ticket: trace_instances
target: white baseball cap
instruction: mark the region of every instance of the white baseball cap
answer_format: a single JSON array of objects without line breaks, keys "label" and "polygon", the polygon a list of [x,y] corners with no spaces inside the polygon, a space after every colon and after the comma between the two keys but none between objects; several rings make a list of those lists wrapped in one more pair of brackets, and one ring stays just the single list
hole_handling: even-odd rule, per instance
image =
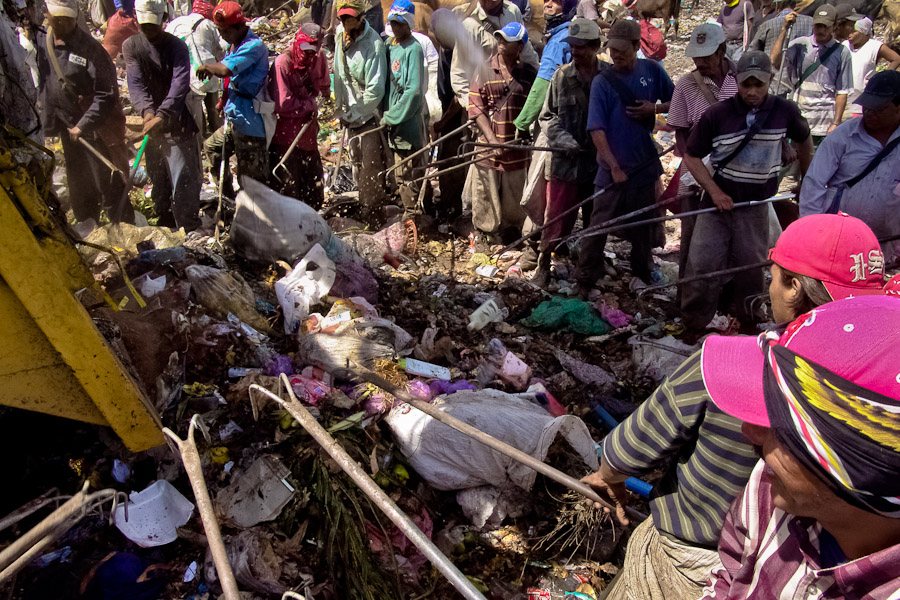
[{"label": "white baseball cap", "polygon": [[166,10],[166,4],[165,0],[136,0],[135,7],[136,18],[139,24],[150,24],[161,25],[164,19]]}]

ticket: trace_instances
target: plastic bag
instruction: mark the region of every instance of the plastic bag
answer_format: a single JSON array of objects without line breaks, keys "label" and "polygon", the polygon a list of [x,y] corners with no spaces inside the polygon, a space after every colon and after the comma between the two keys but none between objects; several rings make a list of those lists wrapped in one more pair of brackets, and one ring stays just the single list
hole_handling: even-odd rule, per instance
[{"label": "plastic bag", "polygon": [[256,301],[252,291],[245,281],[237,275],[211,267],[199,265],[186,266],[185,272],[190,282],[199,303],[221,318],[226,318],[230,312],[241,321],[262,332],[266,332],[270,330],[268,323],[255,309]]},{"label": "plastic bag", "polygon": [[234,474],[230,485],[219,492],[216,498],[216,504],[223,513],[227,522],[241,528],[249,528],[259,523],[276,519],[294,495],[294,488],[285,481],[291,472],[274,456],[261,456],[242,474]]},{"label": "plastic bag", "polygon": [[[225,544],[228,561],[232,568],[236,579],[242,588],[266,595],[282,595],[288,588],[279,581],[282,573],[282,559],[275,553],[269,536],[258,528],[244,531],[226,540]],[[211,552],[208,548],[205,563],[206,581],[215,582],[218,578]]]},{"label": "plastic bag", "polygon": [[392,361],[399,355],[410,354],[415,340],[404,330],[392,322],[378,317],[362,317],[341,324],[334,334],[319,333],[310,335],[300,335],[298,343],[298,355],[305,364],[311,364],[330,372],[339,368],[345,368],[348,363],[358,363],[368,368],[374,368],[374,361],[378,358]]},{"label": "plastic bag", "polygon": [[315,244],[301,261],[283,278],[275,282],[275,292],[284,314],[284,325],[285,333],[290,334],[296,331],[300,324],[309,314],[309,306],[320,302],[323,297],[327,295],[334,283],[336,275],[335,263],[328,258],[321,244]]},{"label": "plastic bag", "polygon": [[[440,490],[456,490],[488,485],[517,487],[527,491],[533,486],[537,474],[533,469],[511,458],[499,454],[480,442],[403,403],[392,409],[385,419],[402,451],[415,471],[433,487]],[[570,415],[553,418],[542,408],[525,398],[491,389],[478,390],[460,390],[448,396],[439,396],[434,402],[435,407],[540,460],[544,460],[550,446],[558,435],[562,435],[589,469],[599,469],[594,443],[584,422]]]},{"label": "plastic bag", "polygon": [[338,264],[358,259],[350,248],[334,235],[327,223],[313,208],[298,200],[281,195],[254,179],[241,178],[242,189],[236,200],[236,210],[230,231],[230,243],[239,255],[249,260],[268,264],[282,259],[292,264],[308,253],[312,246],[318,243],[324,248],[329,258]]},{"label": "plastic bag", "polygon": [[569,331],[586,335],[601,335],[610,331],[610,325],[597,314],[589,303],[577,298],[567,298],[556,297],[544,302],[534,308],[530,316],[519,322],[524,326],[542,330]]}]

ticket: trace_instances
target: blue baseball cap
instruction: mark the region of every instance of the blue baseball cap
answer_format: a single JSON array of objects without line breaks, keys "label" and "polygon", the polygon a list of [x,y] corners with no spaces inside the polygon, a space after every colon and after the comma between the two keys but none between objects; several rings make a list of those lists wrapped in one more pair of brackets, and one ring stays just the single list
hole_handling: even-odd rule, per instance
[{"label": "blue baseball cap", "polygon": [[510,22],[501,29],[495,32],[494,36],[501,36],[508,42],[521,42],[525,45],[528,41],[528,34],[524,25],[517,22]]}]

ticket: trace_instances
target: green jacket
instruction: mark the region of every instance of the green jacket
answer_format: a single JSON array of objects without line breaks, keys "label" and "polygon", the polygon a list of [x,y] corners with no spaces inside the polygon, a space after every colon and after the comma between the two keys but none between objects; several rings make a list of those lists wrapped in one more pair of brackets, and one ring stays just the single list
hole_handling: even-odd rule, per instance
[{"label": "green jacket", "polygon": [[350,126],[359,126],[379,116],[379,109],[384,98],[387,67],[384,44],[379,35],[365,22],[363,31],[355,41],[349,41],[346,32],[341,32],[336,41],[334,64],[334,88],[336,115]]},{"label": "green jacket", "polygon": [[389,126],[389,141],[392,148],[401,150],[418,149],[425,145],[425,128],[423,106],[424,52],[421,46],[413,37],[399,44],[393,37],[388,39],[388,67],[389,101],[387,109],[380,122]]}]

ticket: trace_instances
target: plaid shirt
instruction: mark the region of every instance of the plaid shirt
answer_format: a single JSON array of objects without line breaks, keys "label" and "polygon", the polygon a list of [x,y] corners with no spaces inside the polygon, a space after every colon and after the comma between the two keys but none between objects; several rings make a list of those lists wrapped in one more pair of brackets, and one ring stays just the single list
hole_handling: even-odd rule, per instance
[{"label": "plaid shirt", "polygon": [[725,522],[719,545],[719,554],[723,566],[713,571],[702,600],[781,599],[837,600],[844,599],[888,600],[900,596],[900,545],[892,546],[865,557],[828,567],[823,564],[823,543],[832,545],[830,554],[834,554],[835,542],[814,519],[795,517],[775,507],[771,495],[771,483],[765,472],[765,463],[759,460],[740,499],[733,506]]},{"label": "plaid shirt", "polygon": [[[516,129],[514,122],[523,108],[532,84],[536,76],[534,68],[520,62],[513,69],[508,80],[503,79],[500,68],[499,57],[495,54],[489,63],[482,65],[475,74],[469,93],[468,117],[474,121],[482,113],[489,118],[492,130],[500,143],[510,143],[515,139]],[[512,171],[527,168],[530,157],[529,153],[522,151],[506,151],[498,157],[481,163],[494,169],[502,171]]]}]

